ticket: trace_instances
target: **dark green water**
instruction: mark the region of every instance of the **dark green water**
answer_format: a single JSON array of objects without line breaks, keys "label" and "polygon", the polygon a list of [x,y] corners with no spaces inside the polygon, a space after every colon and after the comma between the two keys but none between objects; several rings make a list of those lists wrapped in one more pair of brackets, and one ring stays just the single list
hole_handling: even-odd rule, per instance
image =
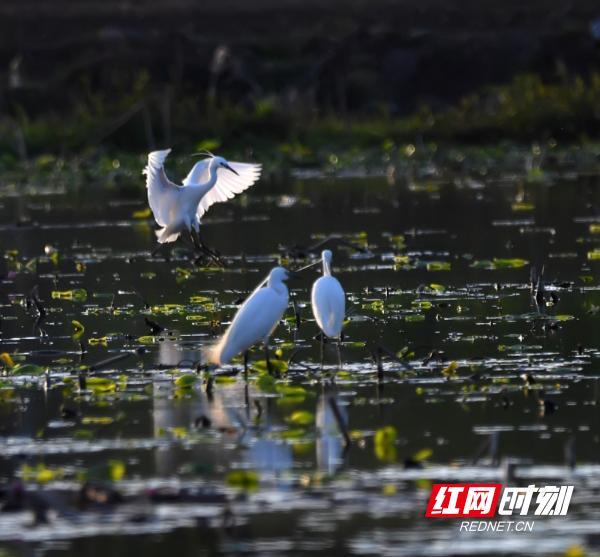
[{"label": "dark green water", "polygon": [[[184,245],[150,258],[154,237],[149,221],[131,216],[145,207],[144,192],[133,187],[114,192],[92,186],[71,192],[49,183],[50,191],[33,194],[5,184],[0,202],[0,243],[3,253],[0,307],[2,350],[18,361],[49,369],[49,377],[10,372],[0,383],[0,505],[6,505],[22,478],[25,491],[14,511],[0,513],[0,544],[12,555],[143,555],[233,553],[277,555],[303,553],[409,555],[561,554],[572,545],[598,551],[597,526],[600,517],[599,396],[599,262],[592,259],[600,239],[592,224],[598,221],[598,178],[558,171],[533,181],[511,171],[476,179],[443,172],[390,184],[383,178],[293,179],[280,183],[260,182],[242,202],[213,207],[205,223],[204,238],[226,256],[225,271],[196,266]],[[349,318],[342,350],[343,370],[338,370],[336,347],[326,346],[323,371],[308,300],[315,272],[291,286],[302,320],[298,330],[291,309],[273,337],[283,360],[296,356],[276,388],[265,389],[252,371],[246,383],[239,363],[222,370],[208,394],[202,377],[189,389],[177,387],[177,377],[195,371],[202,345],[210,343],[234,314],[236,305],[280,259],[294,269],[313,259],[288,257],[291,246],[309,247],[330,234],[344,240],[333,244],[334,271],[347,291]],[[459,534],[457,521],[427,521],[423,516],[433,481],[575,484],[571,509],[567,518],[537,518],[533,534]],[[78,391],[76,369],[127,351],[131,357],[87,374],[108,379],[105,387]],[[84,476],[100,489],[114,489],[123,500],[109,505],[101,494],[92,502],[79,495]],[[529,289],[530,268],[544,266],[545,299],[536,304]],[[335,399],[353,440],[347,449],[329,400]],[[405,349],[403,363],[384,355],[379,373],[372,356],[380,348],[393,354]],[[383,445],[374,441],[377,429],[395,427],[396,439]],[[42,320],[27,299],[35,285],[46,315]],[[52,292],[85,289],[85,300],[63,300]],[[162,324],[166,331],[153,336],[143,318]],[[80,339],[73,339],[73,319],[86,327]],[[33,524],[34,508],[44,508],[45,523]],[[516,479],[506,479],[507,461],[516,462]],[[447,378],[442,371],[456,361],[456,373]],[[527,387],[521,375],[530,374],[536,382]],[[241,481],[233,471],[247,470]]]}]

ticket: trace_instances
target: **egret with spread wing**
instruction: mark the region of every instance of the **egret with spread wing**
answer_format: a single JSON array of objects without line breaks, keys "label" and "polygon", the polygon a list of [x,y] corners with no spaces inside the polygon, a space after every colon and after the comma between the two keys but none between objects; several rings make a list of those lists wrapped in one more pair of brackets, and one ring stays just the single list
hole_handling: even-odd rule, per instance
[{"label": "egret with spread wing", "polygon": [[143,172],[146,176],[146,182],[149,204],[157,223],[161,228],[155,232],[160,244],[176,241],[181,233],[189,233],[194,245],[214,257],[214,253],[206,247],[200,236],[200,221],[205,212],[215,203],[227,201],[251,186],[259,179],[261,172],[261,164],[229,162],[223,158],[211,154],[196,163],[180,186],[172,182],[167,178],[164,167],[165,160],[172,149],[150,152],[147,165]]}]

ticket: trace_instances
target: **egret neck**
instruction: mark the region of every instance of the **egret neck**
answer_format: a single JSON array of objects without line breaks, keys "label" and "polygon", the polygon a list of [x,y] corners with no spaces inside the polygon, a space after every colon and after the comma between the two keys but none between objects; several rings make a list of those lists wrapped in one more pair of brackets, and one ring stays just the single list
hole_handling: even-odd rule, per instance
[{"label": "egret neck", "polygon": [[281,277],[277,276],[273,276],[273,273],[271,273],[268,280],[268,287],[274,290],[277,294],[282,295],[287,295],[288,291],[287,287]]},{"label": "egret neck", "polygon": [[207,182],[203,183],[199,183],[202,173],[204,169],[201,162],[195,164],[190,174],[190,183],[188,187],[190,191],[190,195],[193,201],[197,205],[204,196],[213,188],[217,181],[217,172],[218,166],[214,163],[214,159],[210,161],[209,170],[209,178]]},{"label": "egret neck", "polygon": [[[193,167],[188,176],[188,180],[190,184],[205,185],[200,182],[203,173],[205,169],[204,161],[198,161]],[[209,164],[209,180],[205,184],[211,184],[211,188],[216,182],[217,176],[217,165],[213,163],[215,163],[215,158],[213,157]]]}]

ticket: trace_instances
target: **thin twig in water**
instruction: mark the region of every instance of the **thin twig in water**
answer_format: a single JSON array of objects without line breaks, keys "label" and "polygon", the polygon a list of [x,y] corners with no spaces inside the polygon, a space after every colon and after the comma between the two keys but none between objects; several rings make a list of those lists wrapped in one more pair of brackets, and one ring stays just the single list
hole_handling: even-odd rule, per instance
[{"label": "thin twig in water", "polygon": [[391,359],[401,364],[404,368],[409,370],[413,370],[413,366],[412,366],[401,358],[396,355],[393,351],[386,347],[381,345],[377,345],[377,349],[379,353],[379,362],[381,359],[381,355],[385,354],[387,356]]},{"label": "thin twig in water", "polygon": [[123,360],[129,358],[132,354],[129,352],[116,355],[96,363],[92,365],[87,368],[88,371],[96,371],[101,368],[106,366]]},{"label": "thin twig in water", "polygon": [[312,372],[317,372],[318,370],[309,366],[308,365],[301,362],[296,362],[295,360],[295,356],[302,350],[301,348],[297,348],[290,356],[287,362],[288,368],[289,368],[292,363],[294,363],[302,367],[303,368]]},{"label": "thin twig in water", "polygon": [[348,447],[351,445],[351,439],[347,427],[340,410],[336,400],[333,396],[328,396],[328,403],[332,411],[337,424],[344,438],[345,446]]}]

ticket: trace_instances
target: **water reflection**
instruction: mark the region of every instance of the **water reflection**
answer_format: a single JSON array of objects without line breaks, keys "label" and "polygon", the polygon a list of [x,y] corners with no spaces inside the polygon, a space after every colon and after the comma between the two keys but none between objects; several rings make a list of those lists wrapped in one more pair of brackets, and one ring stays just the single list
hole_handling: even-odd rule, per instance
[{"label": "water reflection", "polygon": [[334,475],[343,463],[344,445],[342,433],[339,426],[330,401],[333,398],[336,402],[343,420],[346,424],[348,420],[348,415],[346,409],[339,404],[339,398],[332,388],[330,392],[321,394],[317,403],[316,420],[317,434],[316,453],[318,470],[328,475]]}]

